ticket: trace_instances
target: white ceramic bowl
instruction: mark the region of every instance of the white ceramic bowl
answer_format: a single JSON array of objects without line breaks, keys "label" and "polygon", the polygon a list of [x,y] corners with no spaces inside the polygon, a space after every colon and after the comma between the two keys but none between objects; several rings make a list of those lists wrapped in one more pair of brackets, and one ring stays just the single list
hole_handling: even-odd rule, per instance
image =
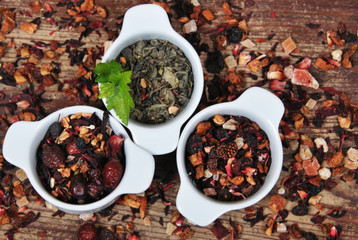
[{"label": "white ceramic bowl", "polygon": [[[144,4],[130,8],[125,14],[121,31],[119,36],[108,49],[103,57],[102,62],[107,62],[117,58],[120,53],[124,48],[141,40],[158,39],[164,39],[179,47],[191,63],[194,77],[194,88],[192,92],[191,98],[186,107],[174,118],[163,123],[155,124],[145,124],[129,118],[128,127],[131,132],[134,142],[153,154],[158,155],[165,154],[174,151],[177,146],[181,126],[192,115],[199,103],[202,95],[204,82],[203,77],[203,72],[200,59],[195,50],[190,43],[173,29],[169,21],[167,14],[163,8],[154,4]],[[121,121],[117,116],[113,109],[111,113],[117,120]],[[103,99],[104,104],[106,105],[106,99]]]},{"label": "white ceramic bowl", "polygon": [[[201,226],[207,226],[224,213],[233,210],[241,209],[252,205],[256,203],[266,196],[274,186],[280,175],[282,166],[283,156],[282,144],[280,138],[278,130],[279,123],[284,112],[284,107],[280,99],[265,89],[256,87],[252,87],[245,91],[239,98],[232,102],[217,104],[206,108],[195,115],[186,125],[180,137],[177,150],[177,165],[181,182],[176,202],[179,212],[190,221]],[[258,191],[246,199],[232,202],[224,202],[207,197],[194,186],[189,176],[185,166],[185,147],[189,137],[199,122],[210,119],[216,114],[227,115],[244,116],[257,123],[266,133],[269,139],[272,160],[270,168],[263,185]]]},{"label": "white ceramic bowl", "polygon": [[75,214],[87,213],[99,211],[113,204],[120,195],[130,193],[140,193],[146,190],[150,185],[154,175],[154,170],[155,164],[153,156],[133,143],[120,123],[110,115],[109,124],[112,128],[115,134],[119,134],[124,137],[125,167],[123,176],[118,186],[107,196],[95,202],[86,204],[72,204],[66,203],[55,198],[45,189],[38,176],[36,169],[36,161],[37,163],[36,153],[40,143],[51,124],[66,116],[80,112],[91,113],[95,113],[101,120],[103,117],[103,111],[93,107],[85,106],[74,106],[61,109],[49,115],[40,121],[34,122],[28,122],[22,121],[12,124],[5,136],[3,147],[3,154],[5,159],[12,164],[24,170],[30,182],[39,195],[48,202],[64,212]]}]

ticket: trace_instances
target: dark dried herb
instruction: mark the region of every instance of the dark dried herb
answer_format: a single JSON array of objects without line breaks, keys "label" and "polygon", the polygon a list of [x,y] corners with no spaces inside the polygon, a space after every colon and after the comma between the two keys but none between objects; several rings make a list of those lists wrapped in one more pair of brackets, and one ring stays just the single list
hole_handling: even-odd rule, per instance
[{"label": "dark dried herb", "polygon": [[178,18],[184,17],[188,17],[193,11],[193,6],[190,2],[186,1],[175,1],[175,3],[172,8],[176,14]]},{"label": "dark dried herb", "polygon": [[164,209],[165,216],[167,216],[169,213],[170,206],[168,204]]},{"label": "dark dried herb", "polygon": [[165,226],[164,225],[163,217],[159,217],[159,223],[161,226]]},{"label": "dark dried herb", "polygon": [[234,27],[230,27],[230,28],[226,30],[226,34],[227,38],[230,43],[237,43],[241,42],[243,35],[242,30],[235,26]]},{"label": "dark dried herb", "polygon": [[320,24],[309,23],[305,25],[307,26],[305,27],[312,29],[316,29],[320,27]]},{"label": "dark dried herb", "polygon": [[0,83],[2,83],[9,86],[16,86],[16,81],[14,77],[8,74],[9,73],[2,68],[0,68]]},{"label": "dark dried herb", "polygon": [[261,207],[257,209],[256,213],[252,214],[253,213],[246,214],[246,215],[243,220],[247,222],[250,222],[250,226],[252,227],[257,223],[261,221],[265,220],[266,216],[266,215],[263,214],[263,208]]},{"label": "dark dried herb", "polygon": [[327,212],[327,216],[328,215],[331,217],[336,218],[340,218],[344,216],[345,216],[345,215],[347,211],[345,210],[339,210],[338,208],[334,208],[330,210]]},{"label": "dark dried herb", "polygon": [[292,209],[292,213],[297,216],[303,216],[308,214],[308,210],[309,210],[307,206],[301,203],[300,202],[297,206]]},{"label": "dark dried herb", "polygon": [[233,240],[234,240],[238,239],[240,231],[239,233],[239,231],[237,225],[234,221],[233,222],[230,216],[229,221],[230,225],[232,230],[231,231],[230,238]]},{"label": "dark dried herb", "polygon": [[318,237],[316,236],[317,235],[311,232],[304,232],[303,231],[302,236],[305,240],[318,240]]},{"label": "dark dried herb", "polygon": [[127,215],[123,215],[121,219],[121,221],[125,221],[131,217],[131,215],[129,214],[125,214]]},{"label": "dark dried herb", "polygon": [[278,214],[278,215],[281,219],[281,221],[285,221],[285,220],[288,216],[289,212],[287,211],[289,210],[283,209],[279,211]]}]

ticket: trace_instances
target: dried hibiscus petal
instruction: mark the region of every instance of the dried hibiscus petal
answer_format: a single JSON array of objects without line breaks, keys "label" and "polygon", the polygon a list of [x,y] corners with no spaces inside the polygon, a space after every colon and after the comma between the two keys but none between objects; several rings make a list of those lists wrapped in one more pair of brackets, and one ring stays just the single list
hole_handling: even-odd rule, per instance
[{"label": "dried hibiscus petal", "polygon": [[307,206],[305,204],[301,203],[300,202],[297,206],[292,209],[292,213],[297,216],[303,216],[308,214],[308,210],[309,210]]},{"label": "dried hibiscus petal", "polygon": [[217,219],[214,224],[212,228],[210,228],[211,231],[219,240],[222,239],[229,234],[229,232],[226,227],[224,227],[219,219]]},{"label": "dried hibiscus petal", "polygon": [[113,135],[109,138],[107,146],[107,157],[110,158],[120,159],[122,156],[122,147],[124,142],[124,138],[118,135]]}]

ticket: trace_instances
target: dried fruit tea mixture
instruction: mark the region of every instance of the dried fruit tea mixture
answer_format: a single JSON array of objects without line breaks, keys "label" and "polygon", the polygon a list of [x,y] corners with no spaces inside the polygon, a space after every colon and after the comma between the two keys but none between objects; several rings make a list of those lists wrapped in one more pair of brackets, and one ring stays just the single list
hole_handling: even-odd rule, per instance
[{"label": "dried fruit tea mixture", "polygon": [[[321,2],[317,0],[314,4],[297,4],[298,9],[292,9],[295,20],[287,24],[287,14],[276,8],[287,8],[286,3],[279,6],[270,1],[247,0],[239,1],[206,2],[198,0],[168,1],[141,0],[140,3],[152,3],[162,6],[166,11],[174,28],[188,40],[200,55],[204,69],[205,87],[201,107],[235,99],[250,86],[261,86],[271,90],[284,102],[286,111],[279,128],[284,148],[284,164],[281,179],[267,198],[255,206],[223,215],[207,228],[199,228],[187,222],[175,208],[175,196],[178,185],[173,171],[165,171],[166,176],[154,180],[150,188],[142,195],[129,194],[121,197],[115,204],[99,213],[80,216],[81,224],[93,223],[101,239],[146,239],[147,228],[165,232],[172,239],[196,239],[208,235],[217,239],[260,238],[269,237],[283,239],[345,239],[356,234],[353,218],[355,210],[347,211],[348,207],[331,201],[330,196],[340,197],[354,203],[346,189],[356,189],[358,181],[358,154],[357,145],[358,103],[354,100],[355,94],[342,80],[355,87],[357,36],[353,18],[347,18],[347,9],[355,9],[354,1],[335,2],[334,7],[345,8],[345,14],[339,18],[332,15],[327,20],[320,12]],[[116,8],[94,0],[70,0],[44,1],[34,0],[17,5],[8,0],[2,0],[0,15],[0,112],[1,138],[11,124],[19,120],[32,121],[41,119],[51,112],[64,106],[80,104],[103,106],[97,98],[99,93],[93,69],[111,42],[118,36],[125,11],[136,3],[125,2]],[[1,231],[7,239],[13,239],[25,232],[31,234],[38,225],[28,230],[21,229],[36,221],[56,221],[66,215],[43,200],[32,187],[23,171],[11,165],[0,154],[0,219]],[[296,11],[317,11],[317,17],[301,18]],[[153,211],[163,210],[162,216],[146,215],[147,208]],[[39,228],[38,238],[45,238],[51,233]],[[75,237],[70,233],[53,229],[53,233]],[[41,215],[46,205],[48,211],[54,211],[52,216]],[[66,221],[62,221],[67,228],[67,219],[78,219],[68,215]],[[262,27],[263,22],[275,28]],[[123,209],[128,209],[128,214],[122,215]],[[347,27],[341,20],[347,21]],[[300,224],[290,220],[299,220]]]},{"label": "dried fruit tea mixture", "polygon": [[206,121],[198,123],[195,130],[188,139],[186,146],[186,164],[189,175],[197,187],[206,195],[212,198],[224,201],[231,201],[245,199],[253,194],[260,189],[263,184],[271,163],[271,155],[268,138],[265,132],[254,122],[245,117],[241,116],[216,115]]},{"label": "dried fruit tea mixture", "polygon": [[183,51],[173,44],[165,40],[151,39],[153,40],[142,40],[123,49],[120,54],[117,60],[122,64],[132,70],[131,81],[130,86],[132,90],[132,95],[135,107],[131,110],[130,117],[139,121],[147,123],[159,123],[173,118],[188,104],[193,88],[193,74],[191,64],[184,54]]},{"label": "dried fruit tea mixture", "polygon": [[104,121],[100,120],[95,113],[79,113],[70,115],[63,118],[59,122],[55,122],[51,124],[46,134],[41,142],[37,152],[37,164],[36,168],[40,179],[45,188],[55,197],[67,203],[88,203],[96,201],[108,195],[119,183],[123,175],[125,160],[123,148],[124,140],[122,136],[114,134],[108,123],[109,116],[107,111],[104,115]]}]

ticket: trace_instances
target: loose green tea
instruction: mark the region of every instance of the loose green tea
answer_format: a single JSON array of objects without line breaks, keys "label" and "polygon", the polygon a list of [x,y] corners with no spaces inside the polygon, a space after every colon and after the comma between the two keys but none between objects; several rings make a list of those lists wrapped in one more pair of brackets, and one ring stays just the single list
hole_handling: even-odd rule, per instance
[{"label": "loose green tea", "polygon": [[193,74],[191,65],[181,49],[166,40],[161,40],[154,39],[150,40],[143,40],[138,42],[123,49],[117,60],[122,64],[124,68],[129,68],[132,72],[131,78],[132,82],[129,84],[132,90],[131,93],[134,101],[135,107],[131,110],[130,117],[141,122],[150,123],[160,123],[173,118],[186,106],[190,99],[193,88]]}]

